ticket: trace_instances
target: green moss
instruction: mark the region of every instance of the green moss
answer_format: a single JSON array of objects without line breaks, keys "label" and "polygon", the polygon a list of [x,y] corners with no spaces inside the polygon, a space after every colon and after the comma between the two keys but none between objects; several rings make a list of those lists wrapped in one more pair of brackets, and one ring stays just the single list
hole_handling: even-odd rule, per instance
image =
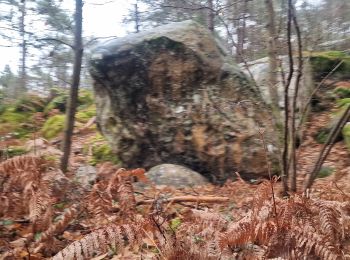
[{"label": "green moss", "polygon": [[344,141],[349,151],[350,151],[350,123],[347,123],[342,130],[342,133]]},{"label": "green moss", "polygon": [[45,123],[41,130],[42,135],[43,133],[44,138],[50,139],[55,137],[63,131],[64,127],[65,116],[63,115],[56,115],[51,117],[45,122]]},{"label": "green moss", "polygon": [[92,151],[92,158],[89,162],[93,165],[95,165],[99,163],[109,161],[115,164],[119,163],[119,161],[113,152],[111,148],[108,144],[99,144],[101,145],[97,145],[93,146]]},{"label": "green moss", "polygon": [[9,108],[4,112],[3,112],[0,118],[0,122],[3,123],[12,123],[16,124],[19,123],[25,123],[28,117],[28,113],[22,113],[14,111],[14,108]]},{"label": "green moss", "polygon": [[[119,163],[120,161],[119,160],[113,152],[111,148],[107,143],[104,137],[99,133],[96,134],[96,135],[91,138],[90,137],[89,144],[92,145],[92,157],[89,161],[90,165],[95,165],[99,163],[109,161],[115,164]],[[89,149],[89,146],[85,146],[83,150],[85,154],[86,153],[87,153]]]},{"label": "green moss", "polygon": [[89,121],[89,119],[90,119],[96,115],[96,106],[93,104],[86,108],[78,112],[77,111],[76,117],[77,121],[83,123],[85,123]]},{"label": "green moss", "polygon": [[78,102],[79,105],[84,108],[89,107],[94,104],[94,99],[93,92],[89,90],[83,89],[79,91]]},{"label": "green moss", "polygon": [[324,178],[329,176],[334,172],[334,168],[325,166],[323,166],[317,176],[317,178]]}]

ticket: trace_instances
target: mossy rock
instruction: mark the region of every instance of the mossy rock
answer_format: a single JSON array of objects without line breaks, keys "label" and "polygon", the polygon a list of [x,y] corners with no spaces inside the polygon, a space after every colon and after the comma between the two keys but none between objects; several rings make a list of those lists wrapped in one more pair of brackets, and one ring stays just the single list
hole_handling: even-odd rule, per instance
[{"label": "mossy rock", "polygon": [[350,122],[348,122],[344,127],[342,130],[342,133],[344,141],[350,153]]},{"label": "mossy rock", "polygon": [[41,132],[44,138],[49,139],[53,138],[57,136],[62,132],[64,128],[65,116],[63,115],[56,115],[51,117],[46,121],[41,130]]}]

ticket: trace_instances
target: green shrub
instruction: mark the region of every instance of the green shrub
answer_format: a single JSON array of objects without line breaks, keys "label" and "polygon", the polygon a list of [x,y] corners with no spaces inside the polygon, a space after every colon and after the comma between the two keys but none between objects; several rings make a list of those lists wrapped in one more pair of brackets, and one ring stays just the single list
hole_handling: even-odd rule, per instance
[{"label": "green shrub", "polygon": [[26,153],[27,153],[27,151],[24,147],[18,146],[11,146],[4,149],[0,150],[1,157],[2,156],[10,158],[16,156],[22,155]]},{"label": "green shrub", "polygon": [[316,142],[320,144],[324,144],[326,141],[330,132],[330,129],[326,128],[323,128],[319,130],[315,137]]},{"label": "green shrub", "polygon": [[349,151],[350,151],[350,123],[348,122],[344,127],[342,130],[342,133],[344,141]]},{"label": "green shrub", "polygon": [[55,137],[57,136],[63,131],[64,127],[65,116],[63,115],[56,115],[51,117],[46,121],[41,130],[42,135],[43,133],[44,138],[50,139]]},{"label": "green shrub", "polygon": [[350,98],[342,98],[344,99],[339,99],[337,102],[337,106],[340,108],[346,107],[345,108],[350,105]]},{"label": "green shrub", "polygon": [[310,59],[311,64],[316,80],[324,77],[330,72],[337,66],[339,62],[344,61],[335,71],[333,76],[340,78],[350,78],[350,56],[344,52],[340,51],[328,51],[326,52],[320,52],[312,53]]},{"label": "green shrub", "polygon": [[323,166],[317,176],[317,178],[324,178],[329,176],[334,172],[334,168],[325,166]]},{"label": "green shrub", "polygon": [[68,94],[64,93],[58,96],[57,96],[50,101],[47,105],[44,110],[45,113],[47,113],[54,109],[58,109],[59,111],[64,112],[66,109],[66,105],[68,98]]},{"label": "green shrub", "polygon": [[14,111],[17,112],[42,112],[44,109],[46,102],[47,101],[43,98],[36,95],[25,95],[16,102],[14,106]]},{"label": "green shrub", "polygon": [[350,88],[341,87],[337,87],[334,91],[334,92],[338,98],[350,98]]}]

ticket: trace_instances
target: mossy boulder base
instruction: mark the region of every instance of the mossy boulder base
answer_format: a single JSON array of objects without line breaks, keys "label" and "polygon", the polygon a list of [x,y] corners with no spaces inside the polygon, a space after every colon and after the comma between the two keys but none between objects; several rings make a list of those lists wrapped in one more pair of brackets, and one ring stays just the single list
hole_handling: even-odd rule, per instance
[{"label": "mossy boulder base", "polygon": [[[97,47],[93,52],[91,60],[91,71],[94,81],[94,87],[97,106],[97,118],[98,126],[125,167],[152,167],[161,163],[172,163],[186,166],[207,176],[214,180],[221,181],[238,171],[244,176],[266,175],[266,163],[264,151],[259,136],[259,128],[263,129],[267,145],[273,150],[273,134],[268,111],[258,93],[209,31],[194,22],[186,21],[156,28],[151,31],[130,35],[126,37],[109,41]],[[270,158],[275,159],[275,155],[271,153]]]}]

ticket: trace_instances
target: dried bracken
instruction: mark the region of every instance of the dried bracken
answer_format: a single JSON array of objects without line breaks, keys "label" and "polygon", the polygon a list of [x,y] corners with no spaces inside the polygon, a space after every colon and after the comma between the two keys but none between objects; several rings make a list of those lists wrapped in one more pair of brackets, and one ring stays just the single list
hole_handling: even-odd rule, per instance
[{"label": "dried bracken", "polygon": [[[342,202],[338,200],[331,201],[296,194],[287,198],[272,196],[271,185],[276,185],[276,180],[262,182],[256,187],[255,194],[245,211],[234,211],[226,210],[222,212],[198,205],[218,204],[223,209],[229,205],[229,197],[216,197],[209,195],[163,196],[159,190],[153,198],[148,196],[135,197],[133,183],[136,178],[147,182],[143,169],[128,170],[109,167],[110,171],[95,183],[91,190],[83,193],[84,199],[69,206],[61,214],[57,214],[52,206],[55,197],[51,190],[51,185],[48,179],[43,178],[46,172],[46,161],[39,157],[22,156],[0,163],[0,194],[3,205],[1,212],[2,216],[28,219],[30,231],[26,236],[11,242],[5,256],[20,257],[21,248],[33,254],[55,255],[53,259],[89,259],[105,253],[123,255],[123,252],[130,252],[153,259],[315,259],[345,259],[346,247],[349,240],[350,220],[350,205],[348,201]],[[74,242],[67,246],[67,241],[62,240],[62,234],[78,223],[93,225],[93,230],[86,230],[78,236],[68,239]],[[234,191],[236,184],[231,183],[220,189],[230,196]],[[195,207],[183,207],[181,211],[174,211],[177,203],[183,206],[190,206],[182,203],[194,203]],[[239,179],[238,186],[249,185]]]}]

